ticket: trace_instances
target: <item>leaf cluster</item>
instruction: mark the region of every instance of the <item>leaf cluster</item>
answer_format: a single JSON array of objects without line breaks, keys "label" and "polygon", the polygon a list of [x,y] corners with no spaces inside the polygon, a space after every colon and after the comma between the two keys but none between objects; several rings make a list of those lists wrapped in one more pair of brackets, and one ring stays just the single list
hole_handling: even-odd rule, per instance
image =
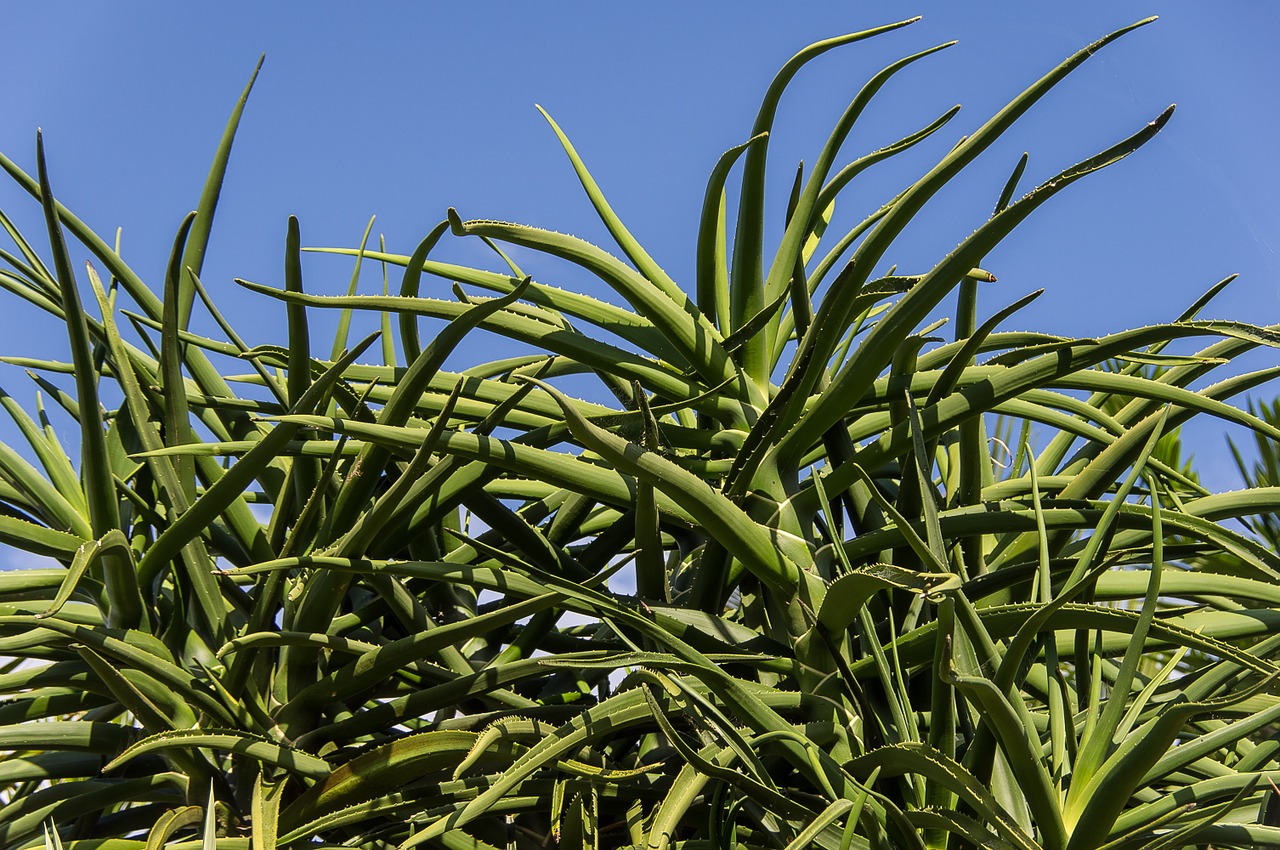
[{"label": "leaf cluster", "polygon": [[[797,172],[780,241],[766,256],[764,192],[773,116],[793,74],[826,51],[896,30],[908,21],[822,41],[799,52],[774,78],[746,141],[724,154],[708,181],[691,286],[679,285],[626,229],[563,131],[547,116],[617,253],[560,232],[449,214],[407,255],[360,247],[324,249],[356,260],[346,295],[305,289],[299,222],[289,221],[280,286],[240,282],[287,312],[286,344],[250,346],[217,307],[199,276],[247,86],[230,120],[198,207],[181,225],[162,286],[152,287],[55,197],[40,144],[35,178],[1,156],[0,166],[42,206],[49,238],[40,250],[1,215],[12,241],[0,287],[66,322],[70,363],[20,359],[58,412],[0,397],[28,447],[0,446],[0,542],[49,558],[51,567],[0,574],[0,750],[0,844],[75,848],[550,847],[1109,850],[1280,846],[1275,788],[1280,557],[1273,528],[1280,487],[1260,466],[1252,490],[1211,494],[1165,438],[1194,415],[1248,427],[1264,448],[1280,436],[1274,411],[1242,410],[1230,401],[1278,374],[1229,369],[1244,352],[1280,343],[1278,329],[1197,318],[1226,280],[1172,321],[1090,339],[1001,330],[1035,292],[985,315],[978,300],[1007,300],[982,262],[1036,208],[1073,183],[1128,156],[1162,129],[1171,112],[1020,195],[1020,160],[985,221],[923,274],[897,273],[898,236],[924,205],[1081,63],[1145,21],[1107,36],[1055,67],[844,234],[829,233],[838,197],[863,171],[931,139],[956,112],[839,166],[846,139],[890,78],[946,45],[889,64],[855,95],[811,167]],[[508,254],[511,245],[589,272],[624,305],[531,279]],[[480,334],[498,334],[532,353],[449,371]],[[492,247],[495,271],[431,259],[441,241],[469,237]],[[322,358],[309,328],[316,310],[339,311],[339,334]],[[367,362],[377,337],[347,339],[356,310],[379,315],[381,362]],[[382,266],[382,294],[359,293],[362,263]],[[955,298],[953,335],[928,321]],[[79,442],[65,449],[51,423],[73,421]],[[220,337],[194,333],[192,317],[208,314]],[[727,193],[737,185],[737,222],[729,228]],[[71,252],[91,257],[78,275]]]}]

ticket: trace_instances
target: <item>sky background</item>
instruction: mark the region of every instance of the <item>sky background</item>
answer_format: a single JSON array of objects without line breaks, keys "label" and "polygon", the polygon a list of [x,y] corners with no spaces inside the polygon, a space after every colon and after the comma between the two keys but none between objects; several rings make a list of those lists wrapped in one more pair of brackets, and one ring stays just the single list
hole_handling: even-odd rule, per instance
[{"label": "sky background", "polygon": [[[985,219],[1018,155],[1031,152],[1025,188],[1127,136],[1176,101],[1178,110],[1169,126],[1137,155],[1072,187],[1041,209],[982,264],[1000,278],[979,305],[982,317],[1041,286],[1048,292],[1009,327],[1090,336],[1173,318],[1212,283],[1233,272],[1242,276],[1204,316],[1280,323],[1280,170],[1275,165],[1280,74],[1280,5],[1269,2],[864,3],[342,3],[309,1],[202,4],[10,4],[0,65],[5,94],[0,149],[34,174],[34,129],[42,126],[56,195],[107,239],[122,226],[124,258],[158,289],[175,228],[196,200],[227,115],[261,52],[267,57],[241,125],[202,278],[250,344],[283,341],[283,307],[236,288],[233,276],[280,286],[286,217],[300,217],[304,245],[355,245],[372,214],[391,251],[407,254],[450,205],[467,218],[513,219],[609,244],[552,133],[533,106],[539,102],[558,120],[629,228],[677,281],[691,287],[696,228],[706,177],[721,151],[746,139],[761,96],[777,68],[804,45],[822,38],[923,14],[912,27],[826,54],[802,70],[781,105],[770,147],[775,238],[796,162],[814,159],[834,121],[866,79],[890,61],[952,38],[960,44],[906,69],[885,87],[845,146],[839,164],[907,134],[959,102],[961,114],[926,144],[856,182],[837,213],[850,222],[879,206],[1012,97],[1070,53],[1115,28],[1156,13],[1162,20],[1127,36],[1084,65],[1045,99],[915,221],[888,260],[907,273],[926,270]],[[66,359],[65,332],[50,318],[2,293],[0,353]],[[1218,424],[1208,423],[1190,435],[1211,483],[1236,486]],[[304,261],[306,288],[323,294],[346,290],[351,261],[313,255]],[[38,207],[15,185],[0,182],[0,205],[35,241],[42,231]],[[558,266],[529,262],[538,279],[584,289],[595,286]],[[26,402],[34,390],[21,370],[3,367],[0,386]],[[474,241],[447,244],[440,257],[491,264]],[[493,359],[493,345],[462,351],[461,360]],[[367,264],[363,292],[381,288],[377,266]],[[1276,362],[1271,350],[1248,362],[1255,368]]]}]

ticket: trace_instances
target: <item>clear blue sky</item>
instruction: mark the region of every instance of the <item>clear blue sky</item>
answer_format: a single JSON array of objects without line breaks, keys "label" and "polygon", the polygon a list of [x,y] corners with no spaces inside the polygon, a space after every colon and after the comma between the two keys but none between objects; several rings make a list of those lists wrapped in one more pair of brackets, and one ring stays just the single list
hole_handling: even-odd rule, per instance
[{"label": "clear blue sky", "polygon": [[[1097,334],[1170,318],[1213,282],[1234,271],[1243,277],[1209,312],[1214,317],[1280,323],[1280,170],[1277,165],[1280,6],[1272,3],[927,2],[615,3],[236,2],[212,4],[12,4],[5,10],[6,42],[0,61],[5,93],[0,149],[34,171],[34,128],[43,126],[56,194],[102,234],[122,227],[125,258],[158,287],[174,229],[196,199],[225,118],[260,53],[267,59],[242,124],[203,277],[252,344],[284,339],[281,305],[245,295],[230,282],[236,276],[278,285],[287,215],[299,216],[305,245],[353,245],[373,213],[392,250],[407,253],[452,204],[466,217],[510,219],[608,242],[534,102],[546,107],[568,133],[625,222],[676,279],[690,284],[697,216],[707,173],[721,151],[746,139],[760,97],[774,72],[792,53],[813,40],[921,14],[925,20],[903,31],[825,55],[801,73],[783,104],[770,152],[777,180],[772,202],[779,209],[798,159],[812,160],[839,112],[868,76],[893,59],[954,37],[960,45],[907,69],[884,90],[845,149],[848,159],[912,131],[957,102],[965,109],[932,143],[854,189],[844,210],[872,209],[1011,97],[1071,52],[1114,28],[1155,13],[1162,19],[1107,49],[1051,94],[914,225],[895,260],[907,272],[924,270],[982,222],[1017,155],[1031,151],[1030,180],[1042,179],[1134,131],[1173,101],[1180,106],[1170,127],[1136,156],[1073,187],[1039,212],[983,264],[1000,277],[983,315],[1036,287],[1049,291],[1014,324],[1057,333]],[[66,357],[59,325],[11,299],[2,313],[3,353]],[[336,293],[350,277],[349,262],[310,257],[305,268],[308,290]],[[0,205],[38,237],[38,210],[16,186],[0,184]],[[1214,426],[1197,438],[1199,455],[1218,469],[1227,461]],[[19,370],[4,368],[0,384],[18,398],[31,398],[30,385]],[[561,280],[559,267],[532,267],[548,283]],[[455,257],[477,262],[482,256],[455,245]],[[380,283],[370,266],[365,291]]]}]

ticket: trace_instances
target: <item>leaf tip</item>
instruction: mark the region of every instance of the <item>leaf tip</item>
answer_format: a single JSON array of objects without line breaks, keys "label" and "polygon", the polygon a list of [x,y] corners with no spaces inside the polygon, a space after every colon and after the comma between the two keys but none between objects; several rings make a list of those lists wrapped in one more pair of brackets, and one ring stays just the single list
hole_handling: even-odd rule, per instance
[{"label": "leaf tip", "polygon": [[36,144],[37,172],[43,195],[43,190],[47,183],[47,168],[43,138],[43,133],[42,128],[37,127],[36,132]]},{"label": "leaf tip", "polygon": [[251,91],[262,68],[266,57],[266,53],[262,52],[259,57],[252,72],[245,89],[245,96]]}]

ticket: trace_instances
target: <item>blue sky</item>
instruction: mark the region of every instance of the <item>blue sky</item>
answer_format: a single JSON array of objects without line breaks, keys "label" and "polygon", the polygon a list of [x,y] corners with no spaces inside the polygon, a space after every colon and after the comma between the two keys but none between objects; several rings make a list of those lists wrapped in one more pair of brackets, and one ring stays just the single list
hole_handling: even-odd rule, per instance
[{"label": "blue sky", "polygon": [[[510,219],[608,242],[551,132],[533,106],[542,103],[565,129],[628,227],[677,280],[690,284],[696,223],[707,174],[721,151],[746,139],[760,97],[777,67],[810,41],[921,14],[915,26],[828,54],[805,68],[784,101],[770,147],[778,222],[795,163],[815,156],[836,117],[868,76],[893,59],[954,38],[961,43],[900,73],[881,94],[846,147],[841,163],[919,127],[956,102],[965,107],[931,143],[853,188],[845,213],[874,208],[1043,72],[1097,36],[1153,13],[1162,19],[1111,46],[1061,85],[915,222],[892,261],[908,272],[926,269],[983,221],[1017,156],[1030,151],[1029,181],[1040,180],[1130,134],[1174,101],[1180,106],[1170,126],[1136,156],[1069,189],[1033,217],[983,264],[1000,277],[983,316],[1040,286],[1049,290],[1013,326],[1089,336],[1171,318],[1212,283],[1235,271],[1243,277],[1208,310],[1210,317],[1280,323],[1280,170],[1275,166],[1280,58],[1269,41],[1280,28],[1280,6],[1264,3],[1183,3],[926,3],[437,3],[235,2],[215,4],[15,4],[6,10],[6,50],[0,53],[0,79],[7,81],[0,149],[34,172],[34,128],[43,127],[56,194],[103,235],[123,227],[123,254],[158,287],[173,231],[196,200],[225,118],[260,53],[268,55],[239,134],[203,278],[251,344],[283,340],[283,310],[235,288],[233,276],[278,285],[287,215],[300,217],[304,245],[354,245],[372,214],[390,249],[406,254],[451,205],[465,217]],[[2,312],[3,353],[64,358],[66,346],[57,323],[17,303]],[[316,256],[305,265],[308,290],[335,293],[349,280],[350,263]],[[1216,424],[1194,439],[1221,487],[1234,484]],[[0,207],[38,238],[38,210],[17,187],[0,183]],[[0,385],[19,398],[31,398],[30,385],[19,370],[3,368]],[[532,265],[541,280],[588,287],[558,267]],[[472,245],[452,245],[455,259],[488,262]],[[381,284],[369,266],[365,292]],[[1249,365],[1274,363],[1273,351]]]}]

